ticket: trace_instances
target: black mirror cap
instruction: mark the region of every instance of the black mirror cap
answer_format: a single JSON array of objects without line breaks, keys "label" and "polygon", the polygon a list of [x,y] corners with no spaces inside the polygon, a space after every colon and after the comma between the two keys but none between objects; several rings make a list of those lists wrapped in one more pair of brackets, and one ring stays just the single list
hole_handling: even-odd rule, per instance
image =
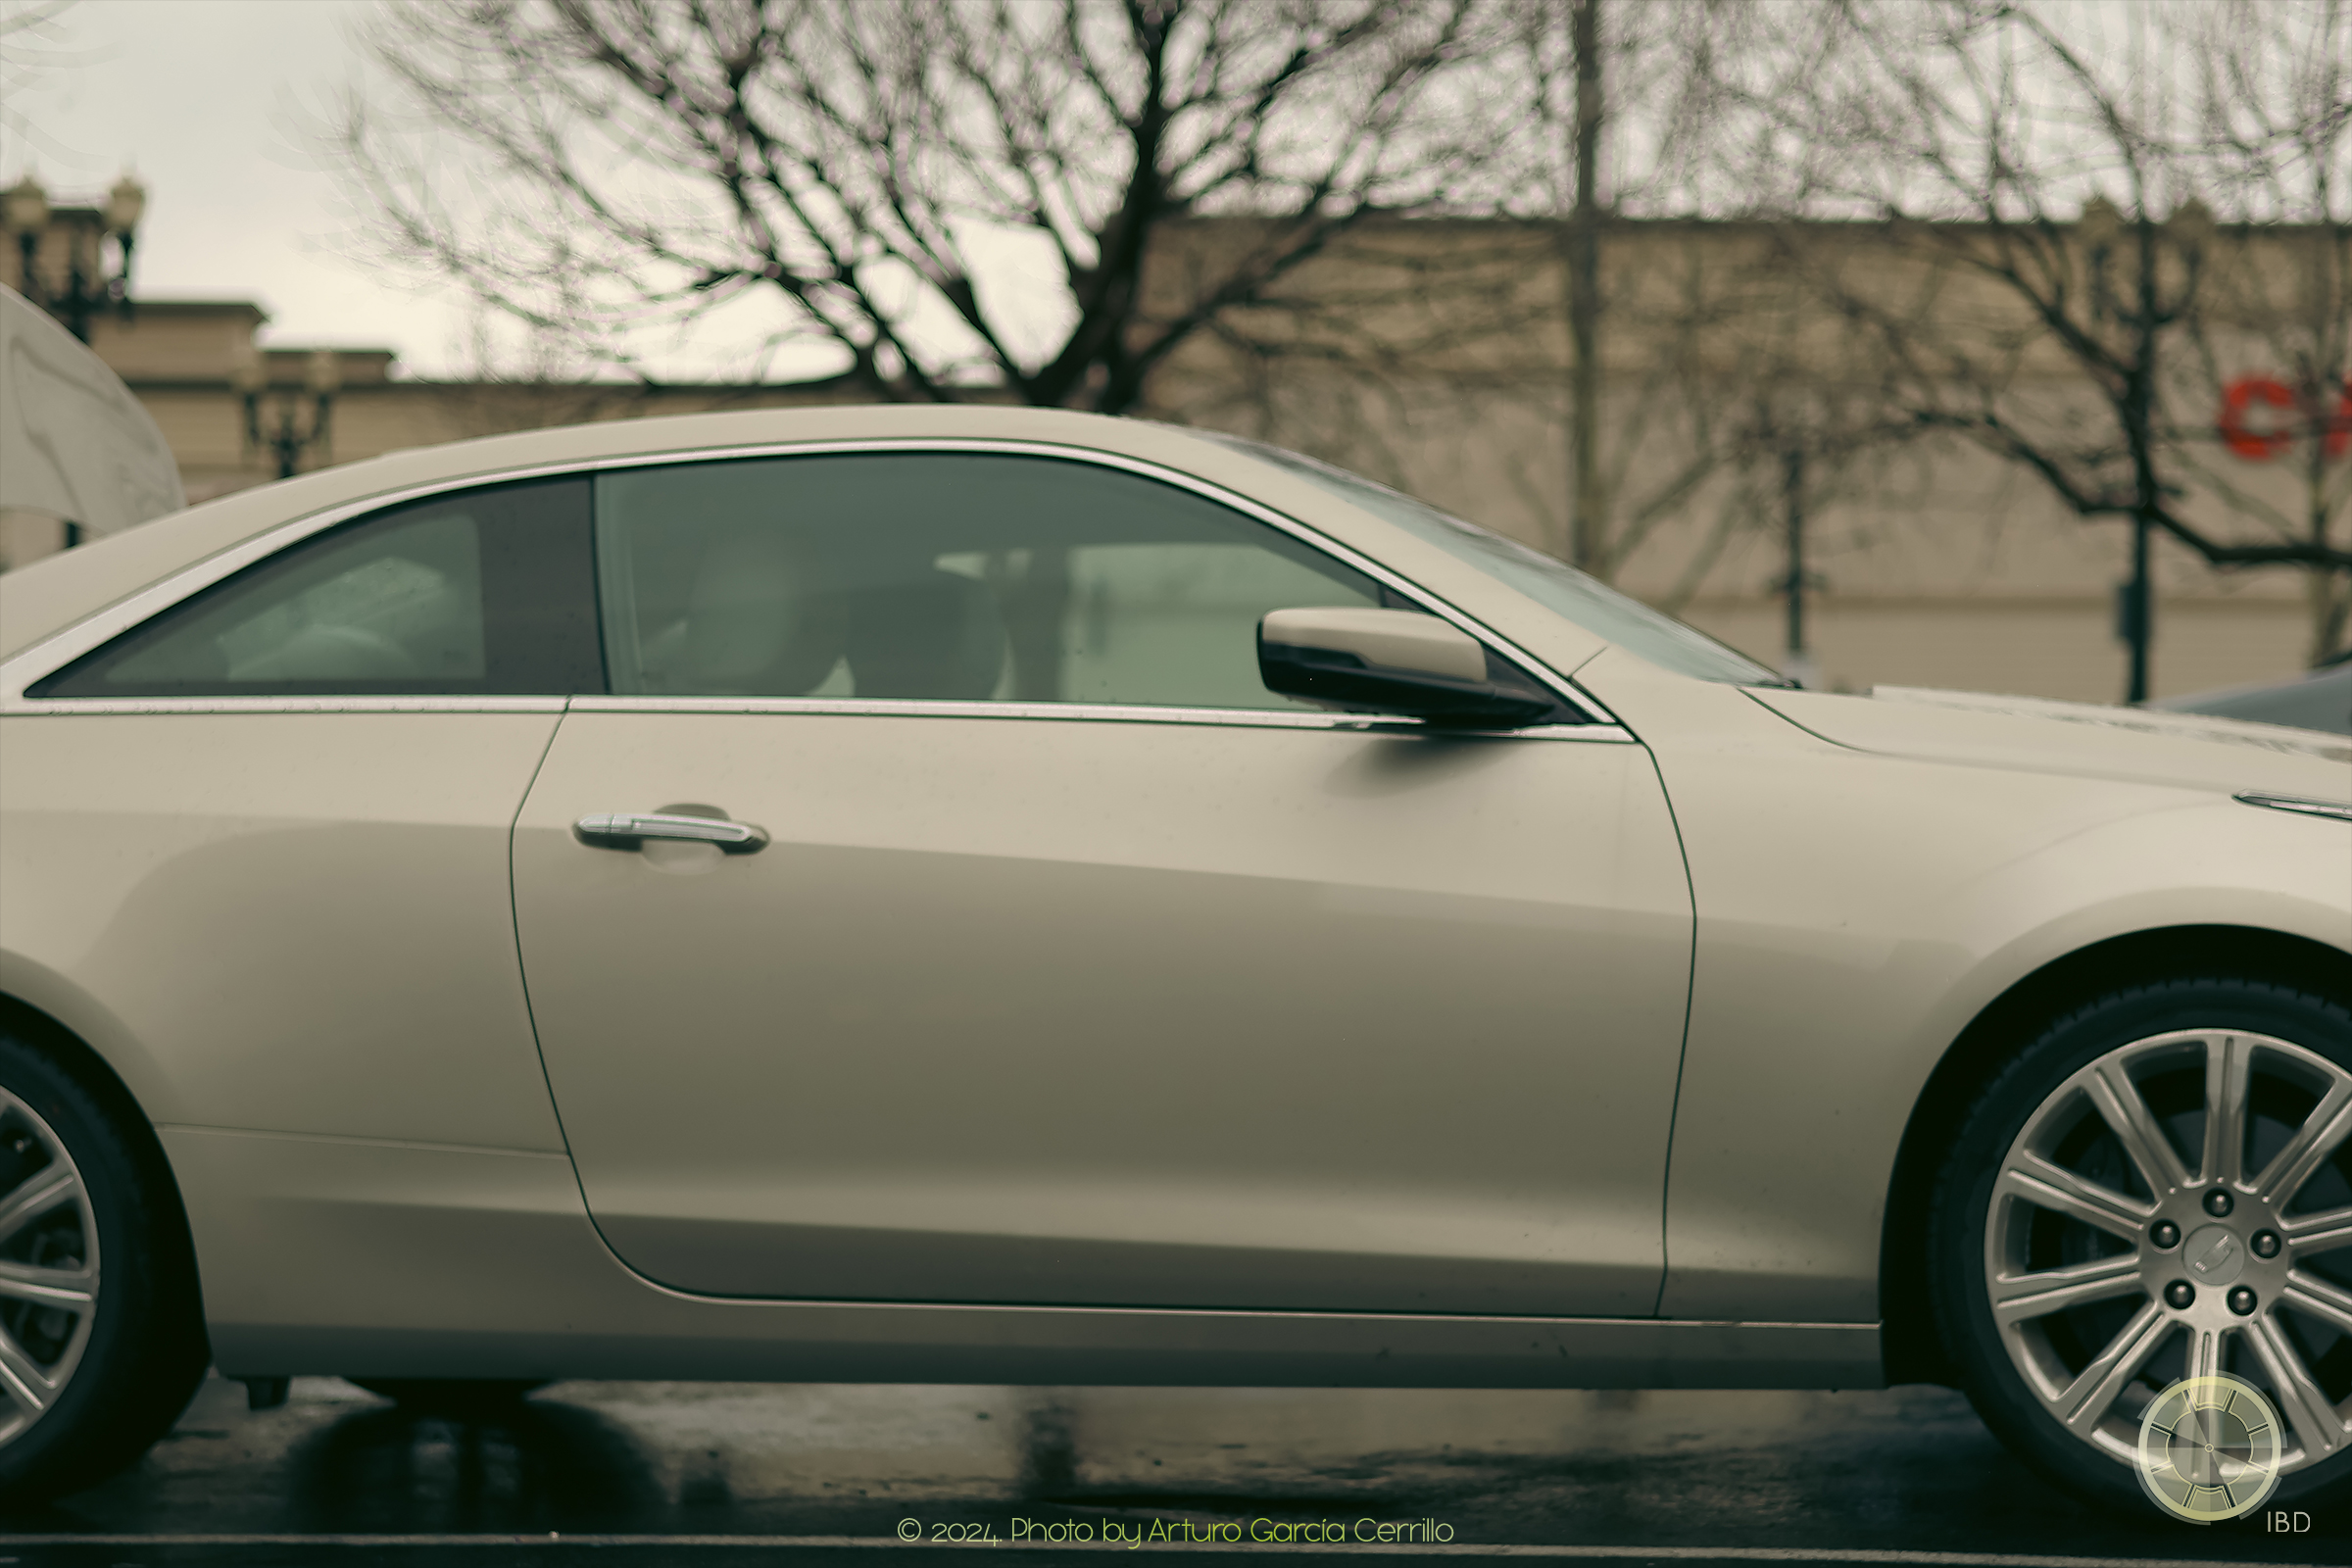
[{"label": "black mirror cap", "polygon": [[1580,721],[1581,715],[1565,714],[1557,699],[1519,678],[1499,681],[1490,654],[1490,678],[1476,681],[1367,664],[1353,654],[1263,642],[1257,646],[1261,677],[1269,690],[1338,710],[1416,717],[1434,726],[1470,729],[1515,729],[1543,722]]}]

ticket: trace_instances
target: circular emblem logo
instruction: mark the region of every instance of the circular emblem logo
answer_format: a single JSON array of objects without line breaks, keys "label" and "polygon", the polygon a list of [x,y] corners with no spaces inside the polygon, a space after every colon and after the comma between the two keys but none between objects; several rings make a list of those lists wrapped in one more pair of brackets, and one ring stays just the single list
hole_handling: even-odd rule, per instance
[{"label": "circular emblem logo", "polygon": [[2234,1282],[2243,1270],[2247,1255],[2244,1244],[2225,1225],[2207,1225],[2189,1234],[2182,1247],[2181,1257],[2200,1282],[2210,1286],[2225,1287]]},{"label": "circular emblem logo", "polygon": [[2186,1379],[2167,1387],[2148,1407],[2140,1426],[2136,1455],[2143,1488],[2160,1506],[2176,1516],[2200,1524],[2219,1522],[2248,1514],[2267,1497],[2278,1479],[2281,1437],[2276,1412],[2261,1393],[2238,1377],[2223,1374]]}]

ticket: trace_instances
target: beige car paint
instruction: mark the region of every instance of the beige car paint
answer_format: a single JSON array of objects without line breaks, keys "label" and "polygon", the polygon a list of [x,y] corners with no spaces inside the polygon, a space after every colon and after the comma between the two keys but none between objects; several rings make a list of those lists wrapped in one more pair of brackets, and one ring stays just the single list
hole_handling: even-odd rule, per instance
[{"label": "beige car paint", "polygon": [[[591,1211],[622,1258],[664,1284],[716,1295],[1629,1316],[1652,1311],[1660,1277],[1660,1198],[1689,967],[1689,895],[1673,828],[1646,754],[1627,743],[1117,719],[691,711],[675,699],[575,703],[539,773],[515,833],[516,914],[538,1038]],[[760,853],[684,863],[582,845],[570,829],[584,815],[706,803],[771,835]]]},{"label": "beige car paint", "polygon": [[[1658,670],[1320,489],[1232,451],[1158,426],[1012,409],[766,411],[535,432],[377,459],[209,503],[0,578],[0,983],[82,1035],[164,1122],[166,1142],[195,1227],[216,1347],[229,1371],[428,1372],[568,1370],[584,1375],[999,1376],[1046,1380],[1864,1385],[1874,1364],[1877,1256],[1894,1145],[1934,1063],[1980,1008],[2035,967],[2102,938],[2178,923],[2236,922],[2352,950],[2352,839],[2339,823],[2231,804],[2235,788],[2345,797],[2332,761],[2181,739],[2155,754],[2097,725],[1715,686]],[[237,870],[224,901],[198,884],[207,845],[242,835],[271,852],[311,828],[389,811],[399,846],[479,877],[501,792],[519,801],[530,761],[459,803],[421,803],[416,786],[466,746],[352,740],[423,714],[351,714],[331,759],[316,755],[320,714],[253,715],[254,737],[197,747],[191,811],[146,732],[151,726],[217,723],[176,702],[136,717],[24,700],[28,681],[257,554],[418,488],[555,466],[795,443],[879,439],[1051,441],[1119,453],[1235,488],[1376,559],[1592,693],[1656,755],[1697,896],[1696,984],[1666,1208],[1667,1314],[1790,1320],[1771,1327],[1452,1317],[724,1302],[684,1298],[629,1274],[595,1241],[531,1073],[415,1028],[311,1028],[285,999],[325,985],[318,934],[271,910],[261,878]],[[369,884],[376,931],[470,965],[500,952],[486,928],[458,929],[410,869],[367,859],[345,882]],[[177,893],[178,943],[144,935],[157,976],[93,962],[154,891]],[[536,756],[549,715],[441,714],[438,723],[496,727],[492,756]],[[207,1017],[173,1024],[162,999],[192,996],[263,1026],[257,1036]],[[340,794],[325,804],[270,792],[285,770],[330,774]],[[189,931],[226,942],[250,997],[226,989]],[[285,944],[270,947],[220,917],[231,906],[277,919]],[[375,1048],[321,1072],[318,1043],[345,1039]],[[488,1060],[495,1089],[477,1105],[453,1089]],[[153,815],[119,837],[91,802]],[[583,811],[695,801],[686,793],[643,801],[599,798]],[[269,1124],[304,1137],[220,1132]],[[335,834],[302,837],[334,860]]]},{"label": "beige car paint", "polygon": [[1964,763],[2136,782],[2170,781],[2225,793],[2258,787],[2352,804],[2352,741],[2320,732],[2211,716],[1895,687],[1864,697],[1793,691],[1758,691],[1753,699],[1810,732],[1854,750]]},{"label": "beige car paint", "polygon": [[507,867],[508,829],[560,715],[551,702],[535,712],[185,712],[11,720],[0,753],[0,989],[69,1023],[101,1051],[154,1121],[554,1151],[563,1149],[529,1030],[513,933]]},{"label": "beige car paint", "polygon": [[309,1369],[360,1376],[482,1376],[939,1383],[1496,1388],[1868,1388],[1881,1381],[1876,1325],[1710,1323],[1532,1317],[752,1301],[691,1297],[651,1285],[616,1262],[590,1226],[568,1161],[545,1156],[171,1128],[163,1139],[190,1199],[216,1361],[230,1377]]},{"label": "beige car paint", "polygon": [[[2339,823],[2234,804],[2223,787],[2312,793],[2337,777],[2333,763],[2292,753],[2043,719],[1964,714],[1957,739],[1897,705],[1777,691],[1753,693],[1676,680],[1612,650],[1579,674],[1642,727],[1673,800],[1690,867],[1698,925],[1690,1020],[1670,1177],[1665,1315],[1864,1320],[1878,1317],[1879,1256],[1887,1186],[1899,1142],[1928,1076],[1969,1021],[2012,984],[2070,952],[2118,934],[2177,925],[2238,924],[2352,947],[2352,835]],[[1780,720],[1783,709],[1842,734],[1876,733],[1917,746],[1938,736],[1945,757],[1930,761],[1838,747]],[[2159,781],[2120,782],[2133,768]]]}]

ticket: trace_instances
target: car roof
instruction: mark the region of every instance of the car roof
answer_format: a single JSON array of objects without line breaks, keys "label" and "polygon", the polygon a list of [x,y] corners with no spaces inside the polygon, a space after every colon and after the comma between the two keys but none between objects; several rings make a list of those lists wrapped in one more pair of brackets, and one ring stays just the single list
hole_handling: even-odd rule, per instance
[{"label": "car roof", "polygon": [[602,461],[865,440],[967,440],[1016,442],[1127,457],[1228,488],[1386,564],[1566,674],[1607,646],[1604,638],[1522,596],[1467,563],[1273,462],[1182,426],[1064,411],[982,405],[886,405],[774,409],[620,420],[513,433],[398,452],[238,492],[0,575],[0,659],[8,659],[183,569],[291,521],[429,486]]},{"label": "car roof", "polygon": [[746,446],[878,438],[1014,439],[1123,453],[1210,478],[1239,477],[1263,490],[1269,466],[1176,427],[1063,411],[959,405],[773,409],[611,421],[516,432],[396,452],[236,492],[0,575],[0,658],[12,655],[178,570],[302,516],[431,484],[604,459],[681,454]]}]

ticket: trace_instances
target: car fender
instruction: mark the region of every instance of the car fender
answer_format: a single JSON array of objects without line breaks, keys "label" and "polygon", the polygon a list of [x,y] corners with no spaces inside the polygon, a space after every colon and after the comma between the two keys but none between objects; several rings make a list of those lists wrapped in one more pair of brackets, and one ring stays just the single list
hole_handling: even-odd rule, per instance
[{"label": "car fender", "polygon": [[1669,1167],[1665,1317],[1835,1322],[1877,1320],[1886,1204],[1905,1130],[1936,1068],[1983,1009],[2035,970],[2093,944],[2137,932],[2214,924],[2278,932],[2341,949],[2352,926],[2352,838],[2334,821],[2251,808],[2212,789],[1883,756],[1827,744],[1728,692],[1645,702],[1633,683],[1587,670],[1657,756],[1690,871],[1697,923],[1690,1019]]}]

